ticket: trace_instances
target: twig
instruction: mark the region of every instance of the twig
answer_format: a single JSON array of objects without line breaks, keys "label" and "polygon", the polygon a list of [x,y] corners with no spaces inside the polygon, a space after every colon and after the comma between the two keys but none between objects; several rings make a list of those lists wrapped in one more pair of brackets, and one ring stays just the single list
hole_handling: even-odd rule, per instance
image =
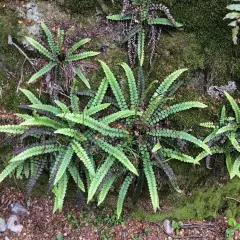
[{"label": "twig", "polygon": [[25,58],[23,63],[21,67],[21,74],[20,79],[18,83],[16,92],[18,92],[21,82],[22,84],[23,76],[23,68],[26,61],[26,58]]},{"label": "twig", "polygon": [[22,49],[16,44],[12,41],[12,39],[11,35],[8,35],[8,44],[11,45],[12,45],[18,49],[20,53],[22,53],[31,65],[35,71],[36,72],[37,72],[36,67],[35,69],[34,64]]},{"label": "twig", "polygon": [[161,228],[165,233],[166,234],[170,237],[174,239],[180,239],[195,238],[200,238],[204,239],[204,236],[202,235],[195,235],[183,236],[179,236],[168,234],[165,230],[160,224],[156,223],[153,224],[155,224]]},{"label": "twig", "polygon": [[227,197],[226,195],[225,199],[233,200],[239,203],[240,203],[240,200],[236,199],[232,197]]}]

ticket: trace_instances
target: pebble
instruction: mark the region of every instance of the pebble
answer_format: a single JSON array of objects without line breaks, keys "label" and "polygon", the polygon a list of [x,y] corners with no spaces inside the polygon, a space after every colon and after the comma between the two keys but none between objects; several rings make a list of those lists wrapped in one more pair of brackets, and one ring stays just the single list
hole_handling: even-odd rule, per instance
[{"label": "pebble", "polygon": [[167,234],[171,234],[175,231],[174,230],[171,225],[171,221],[167,219],[165,219],[163,223],[164,228]]},{"label": "pebble", "polygon": [[8,220],[7,223],[7,228],[11,231],[16,233],[20,233],[22,231],[23,227],[20,223],[19,225],[19,220],[17,216],[15,215],[11,215]]},{"label": "pebble", "polygon": [[11,204],[11,211],[16,214],[19,215],[28,215],[30,214],[27,209],[23,206],[22,205],[20,202],[16,201],[15,202]]},{"label": "pebble", "polygon": [[6,221],[4,219],[0,218],[0,232],[3,232],[7,230],[7,228]]}]

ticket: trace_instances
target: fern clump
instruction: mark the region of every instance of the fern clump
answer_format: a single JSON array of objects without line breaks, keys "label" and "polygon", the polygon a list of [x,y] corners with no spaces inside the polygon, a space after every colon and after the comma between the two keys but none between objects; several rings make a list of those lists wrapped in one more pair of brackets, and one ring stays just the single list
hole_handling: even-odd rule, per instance
[{"label": "fern clump", "polygon": [[[82,81],[89,89],[90,87],[87,79],[81,70],[76,64],[73,70],[71,66],[74,66],[74,62],[91,57],[95,56],[99,54],[99,52],[91,51],[78,51],[81,47],[90,41],[92,39],[86,38],[82,39],[74,44],[73,46],[66,50],[64,44],[64,31],[60,29],[57,30],[57,35],[54,39],[54,37],[48,28],[44,23],[41,23],[41,27],[47,38],[48,48],[47,48],[35,40],[30,37],[26,37],[26,40],[41,54],[49,61],[46,65],[31,77],[28,83],[31,83],[35,81],[45,74],[54,73],[51,75],[49,75],[50,81],[46,79],[46,84],[49,91],[52,92],[59,86],[58,89],[65,88],[63,89],[68,90],[72,84],[65,79],[65,82],[61,77],[66,74],[71,75],[70,72],[74,72],[74,75]],[[70,64],[71,62],[70,70],[68,70],[66,66]],[[67,77],[71,80],[71,76]],[[53,78],[56,81],[52,81]]]},{"label": "fern clump", "polygon": [[169,10],[165,5],[161,4],[152,3],[152,1],[146,0],[123,0],[123,6],[122,10],[120,14],[112,15],[108,16],[107,19],[115,21],[123,21],[127,24],[124,30],[124,37],[123,42],[128,42],[128,51],[129,61],[131,66],[135,65],[136,59],[138,57],[140,67],[143,66],[145,55],[145,42],[148,35],[149,40],[148,45],[151,50],[150,63],[152,60],[152,58],[155,52],[157,42],[160,38],[162,31],[165,26],[178,27],[176,28],[183,26],[176,22],[171,14]]},{"label": "fern clump", "polygon": [[[146,179],[154,212],[159,208],[159,200],[156,176],[157,171],[163,171],[169,179],[173,187],[178,191],[180,190],[177,184],[176,178],[167,160],[174,159],[194,164],[198,164],[195,158],[177,149],[177,139],[181,139],[197,146],[203,149],[210,154],[210,149],[205,143],[190,134],[183,131],[168,129],[164,122],[170,115],[193,108],[204,108],[207,106],[199,102],[186,102],[166,107],[166,105],[170,105],[169,100],[173,96],[174,84],[180,75],[188,69],[183,69],[177,70],[166,78],[155,91],[151,99],[147,98],[146,90],[141,93],[143,77],[138,84],[130,67],[125,63],[120,64],[126,74],[130,98],[127,99],[120,87],[119,83],[110,69],[103,61],[100,61],[110,87],[115,97],[120,111],[103,118],[103,123],[117,127],[128,134],[117,140],[115,139],[109,139],[102,144],[102,140],[97,140],[97,144],[107,153],[112,152],[112,156],[120,161],[107,159],[96,172],[96,174],[90,185],[90,191],[88,197],[89,202],[95,194],[98,195],[98,205],[103,202],[111,188],[116,182],[119,186],[121,179],[124,179],[120,188],[117,206],[117,215],[120,216],[123,208],[123,203],[130,185],[135,187],[133,199],[141,194],[143,183]],[[126,112],[130,111],[134,113],[125,117],[118,121],[115,115]],[[116,147],[124,153],[113,152],[108,145],[115,141]],[[124,161],[125,158],[130,159],[130,162]],[[112,123],[111,119],[116,120],[116,123]],[[101,85],[107,80],[104,79]],[[122,163],[121,167],[118,162]]]},{"label": "fern clump", "polygon": [[[210,147],[212,154],[224,154],[226,161],[226,166],[229,173],[231,179],[236,176],[240,177],[240,156],[239,158],[240,147],[239,143],[240,139],[239,122],[240,124],[240,109],[236,101],[225,91],[225,95],[230,104],[231,107],[234,114],[233,116],[227,116],[226,112],[226,108],[224,105],[222,108],[219,121],[218,123],[208,122],[199,124],[202,126],[213,130],[204,140],[204,144],[205,143]],[[211,160],[211,156],[206,152],[201,152],[196,158],[197,162],[204,158],[209,162]]]},{"label": "fern clump", "polygon": [[[72,90],[70,96],[70,108],[63,102],[55,99],[55,105],[44,104],[28,90],[21,90],[32,104],[23,107],[29,110],[27,114],[19,114],[18,116],[23,118],[23,122],[19,125],[4,125],[0,127],[0,132],[21,137],[24,146],[16,150],[14,156],[10,159],[9,164],[0,175],[0,182],[15,172],[18,178],[25,177],[29,178],[26,188],[26,198],[28,199],[33,188],[44,170],[48,170],[49,174],[49,181],[48,192],[52,191],[55,195],[55,201],[54,210],[60,210],[62,209],[69,179],[72,178],[78,188],[83,192],[87,190],[86,183],[90,184],[96,175],[96,163],[94,157],[97,153],[101,154],[112,162],[117,161],[124,167],[137,175],[137,171],[132,163],[120,148],[105,141],[106,137],[118,139],[127,136],[126,131],[109,126],[107,120],[113,122],[117,119],[135,114],[135,112],[128,110],[124,111],[124,114],[117,112],[114,119],[110,115],[103,118],[97,119],[96,114],[109,107],[110,103],[101,104],[106,87],[104,84],[99,87],[95,97],[89,102],[89,108],[80,109],[78,96]],[[90,188],[89,191],[95,191]]]}]

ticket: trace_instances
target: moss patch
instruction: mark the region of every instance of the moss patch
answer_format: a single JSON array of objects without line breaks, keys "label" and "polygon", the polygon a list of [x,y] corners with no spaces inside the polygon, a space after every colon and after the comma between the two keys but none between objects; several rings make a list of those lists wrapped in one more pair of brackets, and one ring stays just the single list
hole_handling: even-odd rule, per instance
[{"label": "moss patch", "polygon": [[240,191],[239,179],[235,178],[225,185],[221,186],[213,185],[215,186],[201,188],[196,190],[191,194],[183,196],[176,195],[172,195],[168,197],[166,205],[172,209],[172,211],[166,212],[160,211],[159,213],[155,214],[141,210],[140,208],[137,208],[132,215],[138,219],[157,222],[167,218],[183,220],[184,219],[203,219],[215,217],[220,214],[222,214],[228,217],[234,217],[239,216],[240,212],[239,203],[233,200],[225,199],[226,196],[235,198],[239,199]]}]

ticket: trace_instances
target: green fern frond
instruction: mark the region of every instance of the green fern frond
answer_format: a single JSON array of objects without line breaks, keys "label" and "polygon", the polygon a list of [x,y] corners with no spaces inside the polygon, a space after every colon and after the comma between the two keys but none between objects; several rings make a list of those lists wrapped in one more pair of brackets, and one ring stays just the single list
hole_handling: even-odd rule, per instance
[{"label": "green fern frond", "polygon": [[108,86],[108,82],[107,78],[104,78],[101,83],[95,96],[89,107],[93,107],[98,105],[101,104],[106,93]]},{"label": "green fern frond", "polygon": [[124,111],[119,111],[115,113],[109,115],[99,120],[102,122],[107,125],[113,122],[114,122],[119,119],[127,118],[133,116],[140,115],[138,116],[142,115],[140,113],[135,111],[136,110],[122,110]]},{"label": "green fern frond", "polygon": [[87,138],[81,133],[76,130],[69,128],[63,128],[59,129],[53,133],[60,134],[71,137],[78,141],[82,142],[87,140]]},{"label": "green fern frond", "polygon": [[88,51],[83,52],[78,54],[72,55],[67,56],[65,60],[67,62],[76,61],[91,57],[96,56],[100,54],[100,52]]},{"label": "green fern frond", "polygon": [[84,114],[88,115],[89,116],[94,115],[94,114],[99,112],[107,108],[112,104],[108,103],[103,103],[105,104],[100,104],[85,110],[84,109]]},{"label": "green fern frond", "polygon": [[33,104],[28,106],[35,109],[45,110],[44,111],[50,112],[56,115],[61,113],[61,110],[58,108],[51,105],[43,104]]},{"label": "green fern frond", "polygon": [[90,185],[88,192],[88,198],[87,202],[91,201],[93,197],[97,190],[97,189],[106,175],[107,174],[114,163],[114,158],[112,156],[108,156],[106,160],[105,161],[96,172],[96,173]]},{"label": "green fern frond", "polygon": [[64,200],[66,193],[68,181],[68,177],[66,171],[65,173],[60,180],[57,185],[57,187],[55,187],[53,192],[55,193],[56,201],[56,206],[54,203],[54,209],[53,213],[54,212],[57,210],[62,211]]},{"label": "green fern frond", "polygon": [[26,37],[26,40],[35,48],[42,54],[46,57],[51,60],[54,60],[54,57],[51,52],[48,51],[45,47],[35,40],[30,37]]},{"label": "green fern frond", "polygon": [[90,41],[92,40],[89,38],[85,38],[83,39],[82,39],[73,45],[67,52],[68,55],[71,55],[73,53],[82,46],[89,42]]},{"label": "green fern frond", "polygon": [[41,116],[43,117],[38,117],[27,120],[19,125],[26,126],[32,126],[36,125],[50,127],[55,129],[64,128],[65,126],[65,125],[59,122],[57,122],[57,121],[45,116]]},{"label": "green fern frond", "polygon": [[68,170],[74,181],[79,188],[84,192],[85,192],[85,187],[83,182],[79,174],[79,171],[77,167],[72,163],[70,163],[68,167]]},{"label": "green fern frond", "polygon": [[211,128],[215,129],[216,127],[216,125],[212,122],[202,122],[204,123],[200,123],[199,125],[206,128]]},{"label": "green fern frond", "polygon": [[96,142],[96,143],[101,149],[109,154],[114,157],[124,165],[125,167],[136,175],[138,175],[136,168],[134,166],[124,153],[116,146],[113,146],[106,142],[101,139],[98,139]]},{"label": "green fern frond", "polygon": [[13,172],[18,166],[22,164],[22,162],[20,161],[16,162],[13,162],[9,164],[8,165],[1,173],[0,176],[0,182],[1,182]]},{"label": "green fern frond", "polygon": [[130,94],[130,100],[132,108],[135,109],[138,103],[138,92],[136,84],[136,79],[135,81],[134,75],[130,67],[125,63],[121,63],[121,65],[123,68],[125,72],[127,77],[128,83]]},{"label": "green fern frond", "polygon": [[223,127],[222,127],[219,129],[218,130],[216,133],[216,135],[225,133],[231,131],[236,131],[237,127],[236,125],[228,125]]},{"label": "green fern frond", "polygon": [[150,102],[147,108],[142,117],[142,118],[144,122],[149,122],[149,121],[151,117],[154,112],[158,107],[164,100],[162,97],[157,97],[152,101]]},{"label": "green fern frond", "polygon": [[55,62],[51,62],[49,63],[44,67],[43,68],[33,75],[32,76],[28,82],[29,83],[35,82],[34,81],[48,72],[52,70],[52,68],[53,68],[58,64]]},{"label": "green fern frond", "polygon": [[178,22],[176,22],[176,25],[173,25],[171,21],[169,19],[165,18],[155,18],[153,19],[149,19],[148,22],[149,25],[154,25],[152,24],[161,25],[166,25],[176,27],[178,28],[183,26],[184,25]]},{"label": "green fern frond", "polygon": [[106,17],[108,18],[106,19],[115,21],[124,20],[131,20],[132,18],[133,17],[129,14],[124,15],[120,14],[114,14],[116,15],[110,15]]},{"label": "green fern frond", "polygon": [[220,119],[219,123],[220,121],[220,126],[221,126],[225,123],[226,113],[226,109],[225,105],[224,105],[221,110]]},{"label": "green fern frond", "polygon": [[240,164],[240,157],[238,157],[234,160],[236,161],[234,161],[229,153],[227,154],[226,155],[226,162],[227,168],[230,176],[230,180],[231,179],[236,176],[238,176],[239,172]]},{"label": "green fern frond", "polygon": [[143,167],[146,178],[147,179],[148,187],[151,199],[154,212],[156,212],[159,207],[159,200],[157,188],[157,184],[155,176],[152,165],[150,161],[150,156],[146,145],[145,144],[141,144],[140,146],[140,150],[142,157],[143,163]]},{"label": "green fern frond", "polygon": [[89,83],[89,81],[82,72],[79,68],[74,69],[76,70],[76,73],[79,78],[85,85],[88,89],[91,89],[91,87]]},{"label": "green fern frond", "polygon": [[165,157],[178,160],[189,163],[198,164],[198,162],[192,157],[179,151],[170,149],[168,148],[163,148],[162,147],[161,152],[163,155]]},{"label": "green fern frond", "polygon": [[108,66],[107,67],[106,63],[100,60],[99,61],[103,69],[107,79],[108,79],[110,85],[115,97],[116,97],[117,102],[121,110],[126,110],[128,108],[127,105],[125,98],[117,81],[115,77]]},{"label": "green fern frond", "polygon": [[229,139],[235,149],[239,152],[240,152],[240,146],[236,138],[236,133],[235,132],[231,132],[228,136]]},{"label": "green fern frond", "polygon": [[160,85],[156,91],[153,95],[153,96],[150,101],[150,102],[154,100],[157,96],[164,96],[170,87],[174,82],[175,81],[176,81],[181,74],[187,70],[187,68],[182,68],[184,69],[180,69],[176,71],[175,71],[166,78]]},{"label": "green fern frond", "polygon": [[120,189],[118,197],[117,206],[117,214],[118,220],[122,212],[123,204],[124,201],[129,187],[133,179],[133,177],[131,176],[127,176],[124,181]]},{"label": "green fern frond", "polygon": [[33,118],[33,116],[28,114],[17,114],[15,115],[23,119],[24,120],[28,120]]},{"label": "green fern frond", "polygon": [[44,145],[40,145],[29,148],[23,152],[22,152],[11,159],[10,162],[13,162],[22,161],[31,157],[36,156],[43,154],[49,153],[56,152],[62,149],[62,146],[58,145],[60,144],[47,143]]},{"label": "green fern frond", "polygon": [[81,161],[82,161],[85,166],[88,170],[91,177],[95,175],[95,171],[94,166],[92,163],[92,162],[88,156],[86,152],[79,142],[78,142],[74,140],[73,140],[71,144],[71,146],[73,150]]},{"label": "green fern frond", "polygon": [[240,123],[240,111],[239,107],[234,99],[226,92],[224,92],[225,95],[230,103],[233,110],[235,114],[235,116],[237,123]]},{"label": "green fern frond", "polygon": [[114,182],[116,181],[117,177],[118,176],[114,175],[112,176],[106,180],[106,181],[103,185],[101,190],[98,196],[98,206],[104,201]]},{"label": "green fern frond", "polygon": [[64,41],[64,30],[62,30],[59,28],[58,27],[57,34],[57,54],[61,54],[59,53],[61,52]]},{"label": "green fern frond", "polygon": [[120,129],[112,128],[108,126],[102,122],[96,120],[88,116],[81,114],[76,114],[69,113],[65,114],[60,114],[57,116],[65,118],[73,122],[79,123],[84,125],[92,129],[97,131],[102,134],[105,135],[112,137],[121,137],[126,136],[126,131]]},{"label": "green fern frond", "polygon": [[0,132],[4,133],[17,134],[23,134],[28,128],[28,127],[20,125],[3,125],[1,126],[0,127]]},{"label": "green fern frond", "polygon": [[54,181],[54,185],[56,185],[60,179],[61,179],[64,174],[66,174],[66,170],[68,167],[71,161],[73,154],[74,153],[72,148],[70,147],[68,147],[68,148],[65,152],[64,156],[59,167]]},{"label": "green fern frond", "polygon": [[137,48],[138,52],[138,55],[140,66],[143,66],[144,58],[144,52],[145,48],[144,50],[145,42],[145,32],[143,28],[138,34],[138,44],[137,42],[138,46],[137,44],[138,50]]},{"label": "green fern frond", "polygon": [[182,103],[173,105],[166,109],[159,112],[159,111],[155,113],[154,118],[151,122],[151,124],[155,124],[161,120],[162,120],[173,114],[177,113],[178,112],[187,110],[193,108],[205,108],[208,106],[199,102],[184,102]]},{"label": "green fern frond", "polygon": [[200,140],[195,137],[194,136],[183,131],[179,131],[168,129],[156,129],[158,130],[153,130],[148,133],[149,135],[157,137],[168,137],[176,139],[177,138],[185,140],[193,143],[204,149],[206,151],[211,154],[211,152],[208,146]]},{"label": "green fern frond", "polygon": [[[225,149],[221,147],[215,146],[217,147],[211,147],[211,151],[212,155],[215,154],[220,154],[225,153]],[[206,157],[210,155],[210,154],[205,151],[202,152],[196,156],[195,160],[197,161],[195,162],[198,162]]]},{"label": "green fern frond", "polygon": [[20,90],[23,94],[24,92],[24,94],[32,104],[42,104],[41,102],[33,93],[26,89],[21,89],[20,87]]},{"label": "green fern frond", "polygon": [[49,46],[53,54],[56,55],[57,53],[57,45],[56,47],[54,39],[52,35],[52,34],[49,29],[45,24],[46,23],[41,22],[41,26],[45,34],[46,34]]},{"label": "green fern frond", "polygon": [[73,112],[74,113],[79,114],[80,112],[79,104],[79,100],[78,96],[74,93],[75,88],[74,85],[71,89],[70,94],[70,98],[71,108]]},{"label": "green fern frond", "polygon": [[57,106],[61,109],[63,113],[69,113],[70,111],[68,107],[67,108],[66,104],[63,103],[58,100],[53,101],[55,102]]}]

